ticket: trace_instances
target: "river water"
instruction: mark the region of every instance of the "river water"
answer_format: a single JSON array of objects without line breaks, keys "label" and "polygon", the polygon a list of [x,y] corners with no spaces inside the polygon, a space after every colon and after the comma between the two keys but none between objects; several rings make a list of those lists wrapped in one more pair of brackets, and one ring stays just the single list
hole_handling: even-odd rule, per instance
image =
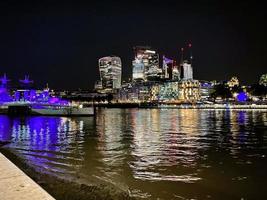
[{"label": "river water", "polygon": [[24,159],[26,163],[43,173],[80,182],[89,182],[98,179],[127,191],[134,197],[142,199],[267,199],[267,112],[253,110],[239,111],[220,110],[132,109],[98,109],[96,117],[79,117],[74,118],[58,117],[44,117],[12,118],[0,114],[0,141],[12,141],[7,146]]}]

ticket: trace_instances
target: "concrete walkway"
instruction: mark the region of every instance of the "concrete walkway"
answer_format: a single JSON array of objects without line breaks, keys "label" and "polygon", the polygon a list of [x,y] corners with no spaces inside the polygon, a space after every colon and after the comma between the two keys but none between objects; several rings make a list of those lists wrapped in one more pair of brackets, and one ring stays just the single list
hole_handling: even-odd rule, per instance
[{"label": "concrete walkway", "polygon": [[3,155],[0,152],[0,199],[3,200],[54,200],[54,198],[52,197],[43,189],[23,172]]}]

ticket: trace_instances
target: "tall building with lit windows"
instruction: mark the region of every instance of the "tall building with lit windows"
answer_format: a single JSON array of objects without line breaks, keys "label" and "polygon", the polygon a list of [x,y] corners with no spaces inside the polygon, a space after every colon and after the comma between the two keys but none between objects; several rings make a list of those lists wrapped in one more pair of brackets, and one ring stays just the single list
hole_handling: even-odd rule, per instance
[{"label": "tall building with lit windows", "polygon": [[151,47],[141,46],[134,47],[134,49],[135,57],[132,64],[133,66],[133,73],[132,77],[134,81],[142,81],[155,80],[160,78],[162,73],[162,71],[159,66],[159,54],[155,51],[150,48]]},{"label": "tall building with lit windows", "polygon": [[193,80],[193,71],[192,64],[190,63],[186,60],[184,60],[183,63],[182,63],[180,68],[181,70],[180,75],[181,73],[181,79],[184,80]]},{"label": "tall building with lit windows", "polygon": [[120,57],[114,56],[108,56],[99,59],[99,65],[100,77],[102,89],[107,90],[117,89],[121,88],[121,83],[122,67],[122,63]]},{"label": "tall building with lit windows", "polygon": [[168,58],[163,55],[162,71],[163,69],[162,78],[164,79],[178,81],[176,80],[180,80],[180,74],[178,68],[177,64],[176,66],[176,61]]}]

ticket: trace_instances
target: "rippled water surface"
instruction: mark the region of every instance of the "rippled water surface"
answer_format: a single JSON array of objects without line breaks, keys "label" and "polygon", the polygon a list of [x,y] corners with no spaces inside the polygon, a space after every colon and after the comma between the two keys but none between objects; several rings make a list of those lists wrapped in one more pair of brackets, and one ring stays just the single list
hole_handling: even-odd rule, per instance
[{"label": "rippled water surface", "polygon": [[107,182],[130,192],[132,196],[145,199],[267,199],[267,111],[180,110],[138,109],[102,109],[97,111],[97,117],[68,118],[46,117],[11,118],[0,114],[0,140],[7,140],[12,142],[7,146],[25,159],[27,163],[43,173],[90,183],[91,179]]}]

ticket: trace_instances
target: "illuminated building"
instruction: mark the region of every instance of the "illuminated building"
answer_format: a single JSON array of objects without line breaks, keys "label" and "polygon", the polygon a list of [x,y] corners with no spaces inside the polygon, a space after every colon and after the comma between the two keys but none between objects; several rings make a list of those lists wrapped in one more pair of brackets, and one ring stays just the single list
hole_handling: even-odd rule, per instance
[{"label": "illuminated building", "polygon": [[190,53],[189,58],[188,56],[186,57],[190,60],[184,60],[184,48],[181,48],[181,54],[180,71],[180,78],[183,80],[193,80],[193,70],[192,65],[193,61],[192,48],[191,49],[192,45],[190,42],[188,45],[189,55]]},{"label": "illuminated building", "polygon": [[189,101],[195,101],[200,100],[200,84],[198,80],[184,80],[179,82],[179,98],[180,100]]},{"label": "illuminated building", "polygon": [[159,67],[159,55],[153,50],[149,47],[138,46],[134,48],[135,56],[135,58],[132,64],[133,64],[133,73],[132,75],[133,81],[143,81],[159,79],[161,75],[162,71]]},{"label": "illuminated building", "polygon": [[133,64],[133,72],[132,79],[136,81],[144,81],[145,79],[145,72],[144,68],[145,68],[141,58],[138,58],[136,57],[132,64]]},{"label": "illuminated building", "polygon": [[181,70],[180,75],[181,73],[181,79],[184,80],[193,80],[193,71],[191,63],[190,63],[186,60],[184,60],[181,65]]},{"label": "illuminated building", "polygon": [[99,80],[98,79],[95,83],[94,89],[97,91],[102,90],[102,82]]},{"label": "illuminated building", "polygon": [[161,85],[157,84],[155,84],[151,86],[150,91],[150,101],[158,101],[159,99],[159,93]]},{"label": "illuminated building", "polygon": [[165,82],[160,86],[159,93],[158,97],[159,101],[173,101],[178,100],[179,96],[179,82]]},{"label": "illuminated building", "polygon": [[263,74],[260,78],[259,83],[261,85],[267,86],[267,74]]},{"label": "illuminated building", "polygon": [[157,101],[158,99],[159,84],[155,82],[135,82],[124,86],[118,92],[118,101],[123,102],[142,102]]},{"label": "illuminated building", "polygon": [[227,85],[231,88],[237,86],[239,86],[239,82],[238,78],[234,76],[234,77],[231,78],[227,83]]},{"label": "illuminated building", "polygon": [[150,86],[146,85],[141,85],[143,86],[139,86],[138,91],[139,92],[138,96],[138,100],[141,102],[148,102],[150,99]]},{"label": "illuminated building", "polygon": [[177,81],[180,80],[180,74],[178,68],[178,66],[174,63],[172,71],[172,79],[173,81]]},{"label": "illuminated building", "polygon": [[99,59],[99,66],[100,76],[102,88],[103,89],[107,91],[112,91],[113,89],[117,89],[121,87],[121,83],[122,65],[121,60],[119,57],[113,56],[107,56],[109,57],[104,57]]},{"label": "illuminated building", "polygon": [[170,80],[179,80],[180,78],[179,69],[178,71],[178,66],[177,66],[175,61],[168,58],[164,56],[163,57],[163,71],[162,76],[163,74],[162,78]]},{"label": "illuminated building", "polygon": [[129,83],[130,84],[124,84],[122,88],[120,88],[117,94],[117,99],[118,101],[123,103],[124,102],[135,102],[139,101],[138,98],[139,92],[139,88],[137,87],[133,84]]},{"label": "illuminated building", "polygon": [[118,91],[117,96],[117,100],[120,102],[127,102],[131,101],[128,95],[129,93],[129,89],[125,87],[123,87]]},{"label": "illuminated building", "polygon": [[212,83],[207,81],[200,81],[200,95],[202,100],[207,100],[209,99],[211,94],[214,90],[214,87]]}]

